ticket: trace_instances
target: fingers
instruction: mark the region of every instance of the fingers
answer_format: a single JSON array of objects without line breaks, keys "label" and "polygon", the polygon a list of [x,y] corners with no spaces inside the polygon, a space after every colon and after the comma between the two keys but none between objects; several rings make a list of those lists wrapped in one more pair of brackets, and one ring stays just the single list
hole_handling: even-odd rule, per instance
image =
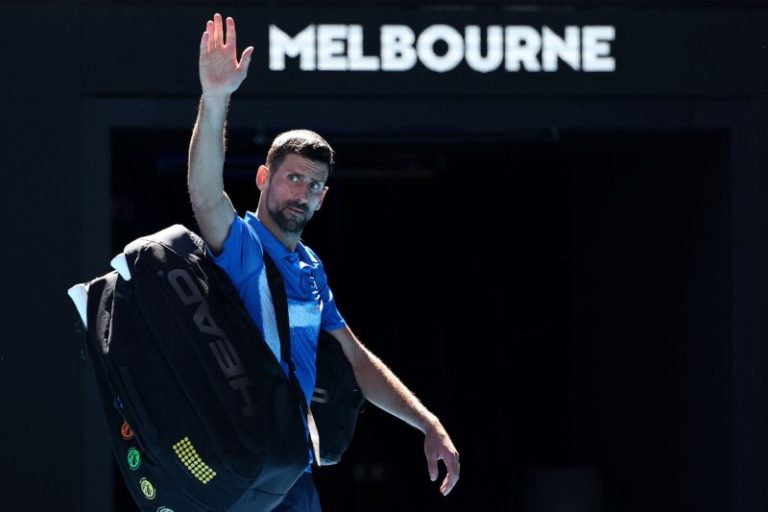
[{"label": "fingers", "polygon": [[225,45],[232,48],[236,50],[236,32],[234,19],[231,17],[226,17],[226,41]]},{"label": "fingers", "polygon": [[437,458],[436,453],[428,453],[427,456],[428,470],[431,482],[437,480],[438,473]]},{"label": "fingers", "polygon": [[253,52],[254,48],[250,46],[244,50],[242,56],[238,65],[238,68],[241,68],[246,74],[251,61],[251,56]]},{"label": "fingers", "polygon": [[444,495],[449,494],[456,484],[459,478],[460,468],[458,454],[454,455],[456,456],[450,455],[442,460],[446,465],[447,473],[440,487],[440,492]]},{"label": "fingers", "polygon": [[206,33],[205,31],[207,46],[207,51],[211,51],[214,47],[214,24],[212,20],[209,20],[206,25]]},{"label": "fingers", "polygon": [[204,50],[209,51],[216,48],[223,47],[232,48],[235,52],[237,43],[236,29],[234,20],[231,16],[226,18],[226,29],[222,20],[222,16],[218,13],[214,13],[213,20],[208,20],[206,24],[206,30],[202,40],[206,42],[205,49],[201,40],[201,54]]},{"label": "fingers", "polygon": [[439,490],[444,495],[449,494],[456,484],[459,478],[460,468],[459,464],[458,453],[454,453],[450,451],[441,450],[440,452],[431,453],[427,453],[427,458],[429,474],[432,481],[436,481],[438,474],[438,461],[442,460],[446,467],[446,475],[441,484]]},{"label": "fingers", "polygon": [[213,20],[214,28],[214,47],[220,47],[224,45],[224,36],[223,32],[222,19],[220,14],[216,13]]}]

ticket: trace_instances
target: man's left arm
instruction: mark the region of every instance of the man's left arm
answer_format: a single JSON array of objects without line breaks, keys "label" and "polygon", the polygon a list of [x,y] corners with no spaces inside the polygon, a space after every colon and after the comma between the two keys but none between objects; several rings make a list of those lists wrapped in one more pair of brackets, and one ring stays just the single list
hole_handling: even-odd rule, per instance
[{"label": "man's left arm", "polygon": [[329,331],[338,341],[352,366],[358,383],[366,399],[382,409],[423,432],[425,436],[424,447],[430,477],[434,482],[438,475],[438,460],[443,460],[447,473],[440,487],[441,494],[447,495],[459,479],[459,454],[438,418],[425,407],[418,399],[386,365],[357,339],[347,325],[341,328]]}]

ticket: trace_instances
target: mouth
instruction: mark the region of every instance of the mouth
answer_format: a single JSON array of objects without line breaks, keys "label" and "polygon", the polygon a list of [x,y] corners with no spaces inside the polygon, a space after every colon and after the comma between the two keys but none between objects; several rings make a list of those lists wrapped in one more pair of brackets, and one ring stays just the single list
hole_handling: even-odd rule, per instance
[{"label": "mouth", "polygon": [[289,212],[295,215],[300,215],[302,216],[306,214],[307,210],[303,208],[296,206],[289,206],[285,208],[288,212]]}]

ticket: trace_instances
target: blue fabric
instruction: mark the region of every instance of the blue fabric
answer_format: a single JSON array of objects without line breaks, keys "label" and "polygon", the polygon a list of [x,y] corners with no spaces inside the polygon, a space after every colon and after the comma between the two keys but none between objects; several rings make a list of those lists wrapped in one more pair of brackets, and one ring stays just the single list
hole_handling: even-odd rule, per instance
[{"label": "blue fabric", "polygon": [[313,477],[311,473],[304,473],[289,491],[281,502],[272,512],[321,512],[319,496],[314,483]]},{"label": "blue fabric", "polygon": [[284,371],[288,372],[287,365],[281,359],[280,343],[271,296],[268,285],[263,256],[264,249],[269,254],[280,272],[285,285],[289,312],[291,355],[295,368],[295,373],[308,404],[315,388],[317,342],[320,329],[333,330],[344,326],[345,322],[336,307],[322,263],[313,251],[299,241],[295,251],[289,251],[250,211],[242,219],[233,211],[234,219],[221,253],[217,256],[206,246],[214,262],[224,270],[236,287],[250,316],[261,332],[277,360],[281,361]]},{"label": "blue fabric", "polygon": [[276,358],[280,361],[280,342],[274,315],[274,309],[269,292],[262,251],[266,250],[274,261],[283,278],[288,300],[291,347],[291,353],[297,378],[308,402],[314,390],[316,374],[315,366],[319,329],[333,330],[346,325],[337,309],[322,264],[313,251],[299,242],[295,251],[288,251],[252,213],[248,212],[244,218],[235,216],[221,253],[216,257],[209,251],[214,261],[224,270],[235,285],[251,317],[259,328]]}]

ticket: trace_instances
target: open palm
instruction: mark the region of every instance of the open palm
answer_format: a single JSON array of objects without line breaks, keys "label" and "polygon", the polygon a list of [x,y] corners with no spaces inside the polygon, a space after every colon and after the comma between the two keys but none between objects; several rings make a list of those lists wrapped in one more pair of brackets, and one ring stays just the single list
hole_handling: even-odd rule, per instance
[{"label": "open palm", "polygon": [[226,43],[224,26],[221,15],[216,13],[213,19],[208,21],[200,43],[199,71],[203,94],[230,94],[235,91],[246,77],[248,67],[250,63],[253,47],[246,47],[238,63],[237,55],[235,21],[230,16],[226,20]]}]

